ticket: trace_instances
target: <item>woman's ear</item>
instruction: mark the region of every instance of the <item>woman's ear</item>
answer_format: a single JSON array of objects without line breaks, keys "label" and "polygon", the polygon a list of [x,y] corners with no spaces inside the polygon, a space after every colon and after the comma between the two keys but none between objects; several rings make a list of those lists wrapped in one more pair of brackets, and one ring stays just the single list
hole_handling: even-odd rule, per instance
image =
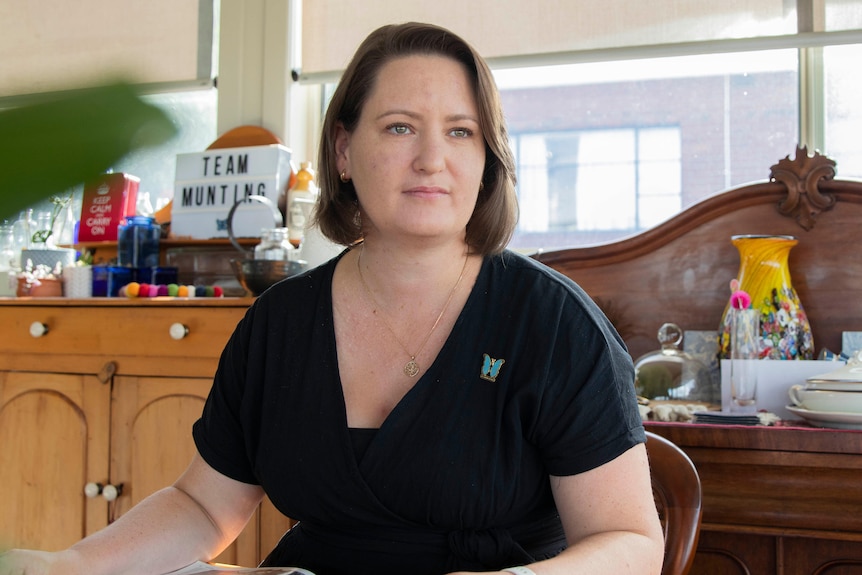
[{"label": "woman's ear", "polygon": [[350,133],[344,128],[343,124],[339,123],[336,126],[334,142],[335,142],[335,149],[338,171],[342,173],[345,169],[349,171],[349,155]]}]

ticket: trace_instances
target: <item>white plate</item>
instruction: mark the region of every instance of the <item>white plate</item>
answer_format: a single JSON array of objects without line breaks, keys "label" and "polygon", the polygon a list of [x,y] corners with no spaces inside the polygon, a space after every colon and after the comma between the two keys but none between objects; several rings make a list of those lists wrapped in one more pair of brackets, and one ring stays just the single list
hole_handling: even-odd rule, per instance
[{"label": "white plate", "polygon": [[839,412],[831,412],[815,411],[795,406],[788,405],[785,409],[807,420],[814,425],[824,427],[842,429],[862,429],[862,414]]}]

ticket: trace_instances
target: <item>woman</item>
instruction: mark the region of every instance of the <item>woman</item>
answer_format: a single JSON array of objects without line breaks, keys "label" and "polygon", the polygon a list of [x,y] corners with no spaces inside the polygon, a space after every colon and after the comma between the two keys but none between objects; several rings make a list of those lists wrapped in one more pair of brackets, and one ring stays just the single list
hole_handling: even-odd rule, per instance
[{"label": "woman", "polygon": [[109,528],[58,554],[13,552],[9,564],[33,560],[69,573],[162,573],[214,555],[238,534],[265,492],[283,513],[299,520],[264,563],[302,567],[321,575],[360,573],[415,575],[453,573],[659,573],[664,546],[652,499],[643,430],[634,399],[632,362],[616,332],[587,296],[568,279],[527,258],[504,250],[515,224],[514,169],[497,92],[487,65],[467,44],[447,30],[419,23],[377,29],[361,46],[344,75],[326,114],[320,157],[321,200],[316,218],[324,235],[351,247],[327,264],[276,285],[256,300],[224,350],[209,399],[193,431],[199,454],[176,484],[141,503]]}]

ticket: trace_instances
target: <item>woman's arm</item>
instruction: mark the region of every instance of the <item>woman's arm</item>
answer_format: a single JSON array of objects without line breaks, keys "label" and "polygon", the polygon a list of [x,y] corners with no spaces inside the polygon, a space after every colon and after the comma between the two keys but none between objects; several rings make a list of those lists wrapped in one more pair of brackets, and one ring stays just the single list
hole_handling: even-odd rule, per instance
[{"label": "woman's arm", "polygon": [[149,496],[106,528],[86,538],[64,551],[53,553],[36,551],[14,550],[0,556],[0,575],[98,575],[102,574],[155,575],[177,569],[197,560],[209,560],[230,544],[243,528],[263,497],[263,491],[260,487],[235,481],[214,470],[197,454],[183,475],[172,485]]},{"label": "woman's arm", "polygon": [[639,444],[608,463],[582,474],[564,477],[551,477],[552,490],[567,538],[568,548],[557,557],[531,566],[537,574],[550,575],[567,573],[660,575],[664,551],[664,538],[653,496],[646,450],[644,444]]}]

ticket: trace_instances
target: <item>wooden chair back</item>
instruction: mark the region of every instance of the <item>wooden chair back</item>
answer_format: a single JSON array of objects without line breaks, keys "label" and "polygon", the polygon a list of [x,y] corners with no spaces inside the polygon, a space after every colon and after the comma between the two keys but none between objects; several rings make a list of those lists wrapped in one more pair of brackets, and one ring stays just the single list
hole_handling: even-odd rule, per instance
[{"label": "wooden chair back", "polygon": [[665,539],[665,553],[662,575],[687,575],[693,562],[699,535],[702,513],[702,496],[700,479],[694,464],[680,448],[670,441],[654,433],[646,431],[647,439],[646,446],[650,462],[653,493],[662,523]]}]

